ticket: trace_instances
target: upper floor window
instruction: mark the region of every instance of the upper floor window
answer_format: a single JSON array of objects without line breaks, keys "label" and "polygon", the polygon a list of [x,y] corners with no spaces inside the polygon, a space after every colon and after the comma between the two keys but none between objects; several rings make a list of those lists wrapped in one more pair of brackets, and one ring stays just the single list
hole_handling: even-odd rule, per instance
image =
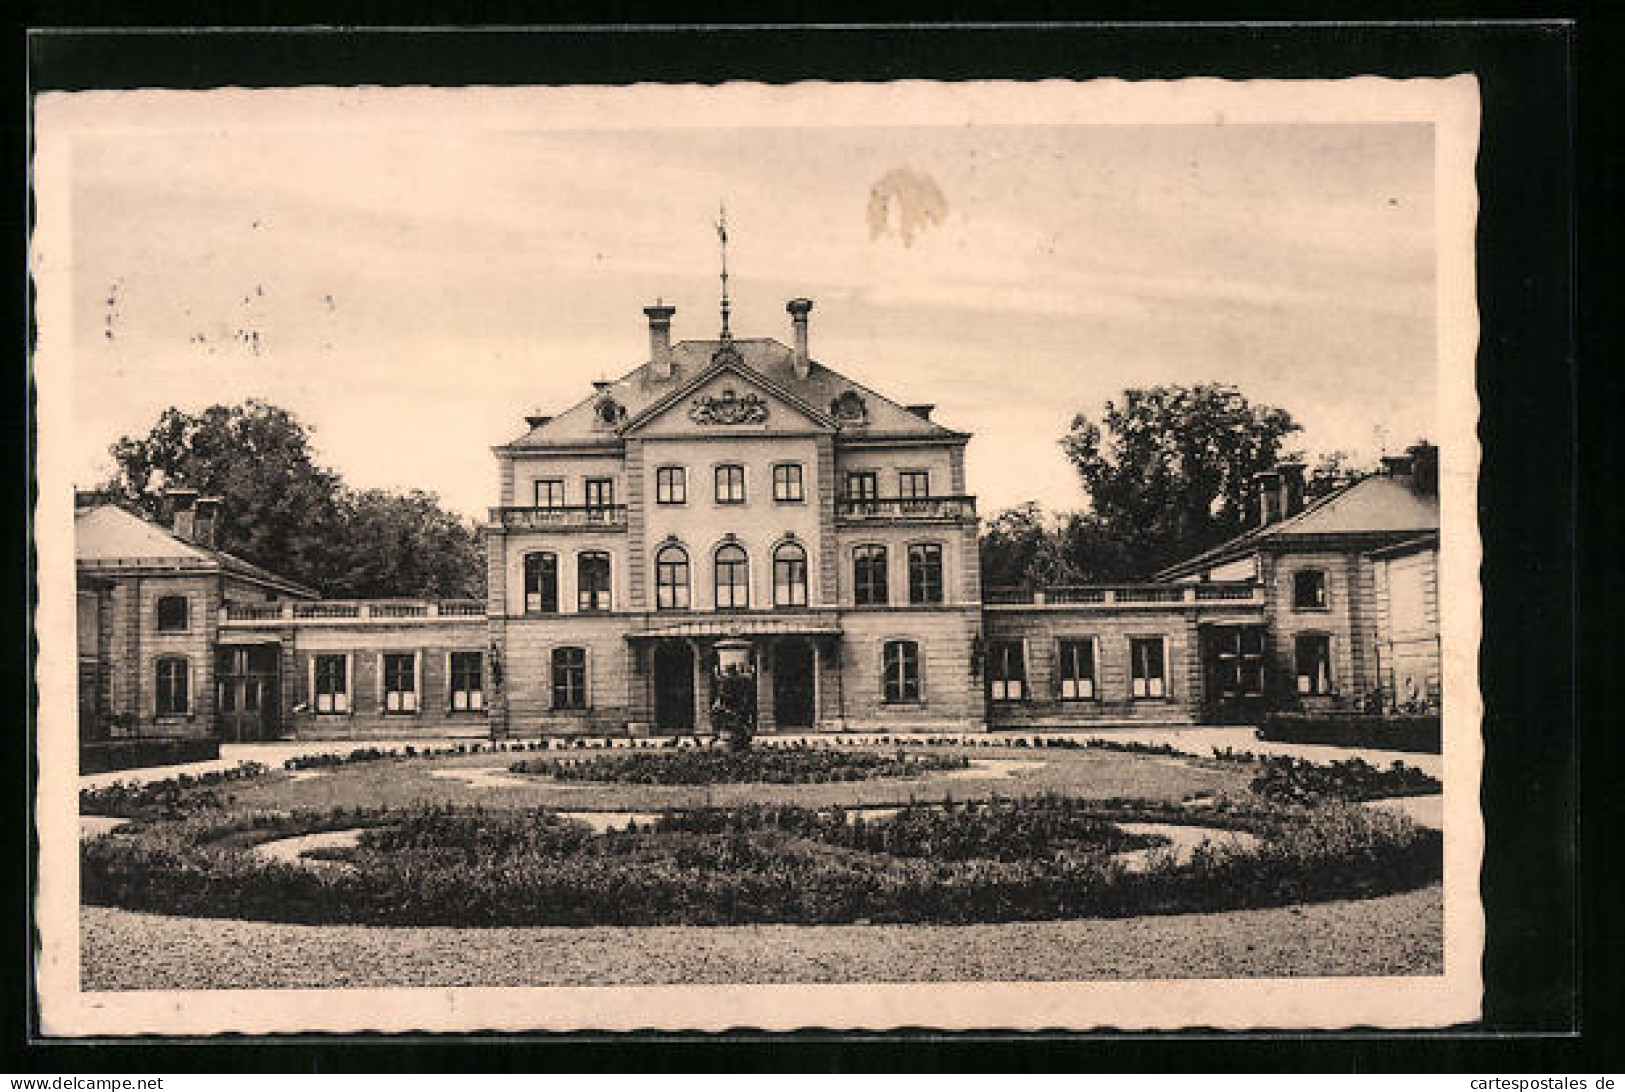
[{"label": "upper floor window", "polygon": [[1062,638],[1058,644],[1057,678],[1059,697],[1063,700],[1090,700],[1096,698],[1094,641],[1086,638]]},{"label": "upper floor window", "polygon": [[943,602],[942,546],[935,543],[911,544],[908,549],[909,598],[911,604],[934,604]]},{"label": "upper floor window", "polygon": [[595,477],[585,479],[585,504],[588,509],[605,509],[612,508],[615,502],[614,489],[614,482],[612,478]]},{"label": "upper floor window", "polygon": [[887,574],[887,552],[885,546],[865,545],[854,549],[854,600],[857,605],[885,605],[888,601]]},{"label": "upper floor window", "polygon": [[348,660],[344,654],[318,654],[313,659],[312,667],[314,707],[317,713],[346,713],[349,708],[348,677]]},{"label": "upper floor window", "polygon": [[577,589],[578,593],[578,612],[608,612],[611,608],[611,574],[609,553],[601,551],[584,551],[578,555]]},{"label": "upper floor window", "polygon": [[477,711],[483,708],[483,653],[476,651],[449,653],[450,707],[453,711]]},{"label": "upper floor window", "polygon": [[690,569],[688,555],[679,545],[667,545],[656,554],[656,575],[657,609],[664,610],[688,609],[690,605]]},{"label": "upper floor window", "polygon": [[1298,570],[1293,574],[1292,591],[1292,602],[1294,610],[1313,610],[1326,609],[1328,605],[1326,572],[1315,569]]},{"label": "upper floor window", "polygon": [[904,470],[899,473],[899,496],[903,498],[925,498],[930,496],[929,472],[925,470]]},{"label": "upper floor window", "polygon": [[177,716],[187,714],[190,710],[190,666],[186,659],[178,657],[165,657],[155,661],[156,681],[156,713],[160,716]]},{"label": "upper floor window", "polygon": [[917,642],[898,640],[886,642],[883,648],[883,697],[886,702],[918,701],[920,696],[919,656]]},{"label": "upper floor window", "polygon": [[565,506],[565,496],[564,483],[562,479],[542,479],[534,482],[534,505],[538,508],[558,508]]},{"label": "upper floor window", "polygon": [[527,613],[556,613],[559,609],[557,556],[551,553],[532,553],[524,557],[524,608]]},{"label": "upper floor window", "polygon": [[781,607],[804,607],[808,604],[807,581],[807,558],[805,550],[798,543],[786,542],[778,547],[774,555],[774,605]]},{"label": "upper floor window", "polygon": [[797,463],[776,464],[773,469],[774,500],[778,502],[799,502],[805,499],[802,465]]},{"label": "upper floor window", "polygon": [[733,464],[726,464],[715,467],[715,501],[720,504],[741,504],[745,502],[745,473],[743,465]]},{"label": "upper floor window", "polygon": [[557,710],[585,709],[587,705],[586,651],[582,647],[560,647],[553,650],[551,656],[551,676],[553,708]]},{"label": "upper floor window", "polygon": [[986,676],[990,699],[996,701],[1018,701],[1025,698],[1027,686],[1024,643],[1018,640],[997,640],[988,643],[986,661]]},{"label": "upper floor window", "polygon": [[1332,689],[1330,638],[1325,635],[1303,634],[1296,637],[1294,643],[1294,655],[1297,691],[1300,695],[1313,696],[1330,694]]},{"label": "upper floor window", "polygon": [[416,656],[412,653],[385,653],[382,658],[382,667],[384,702],[384,712],[389,713],[415,712],[417,708],[417,681]]},{"label": "upper floor window", "polygon": [[162,632],[186,632],[189,627],[189,601],[185,595],[160,596],[157,601],[156,614],[157,631]]},{"label": "upper floor window", "polygon": [[1130,638],[1131,675],[1131,698],[1161,698],[1166,696],[1165,652],[1163,637]]},{"label": "upper floor window", "polygon": [[680,505],[686,503],[686,468],[679,466],[664,466],[656,469],[656,504]]},{"label": "upper floor window", "polygon": [[717,550],[715,556],[715,604],[718,609],[744,609],[749,607],[748,560],[745,550],[734,544],[726,544]]},{"label": "upper floor window", "polygon": [[853,500],[873,500],[878,498],[878,474],[873,471],[853,471],[846,474],[846,496]]}]

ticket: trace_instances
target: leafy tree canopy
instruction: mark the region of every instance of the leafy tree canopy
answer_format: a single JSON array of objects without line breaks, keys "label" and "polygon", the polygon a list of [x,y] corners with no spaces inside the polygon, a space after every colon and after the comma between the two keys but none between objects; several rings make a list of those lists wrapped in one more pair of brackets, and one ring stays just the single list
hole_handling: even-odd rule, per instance
[{"label": "leafy tree canopy", "polygon": [[1095,523],[1077,529],[1087,539],[1120,544],[1098,567],[1111,572],[1111,579],[1139,578],[1241,532],[1248,524],[1253,475],[1277,464],[1284,438],[1301,428],[1284,409],[1250,403],[1235,387],[1216,383],[1192,386],[1173,385],[1125,390],[1121,401],[1108,402],[1100,425],[1080,413],[1060,443],[1079,474]]},{"label": "leafy tree canopy", "polygon": [[440,506],[435,496],[415,490],[405,494],[348,490],[337,473],[315,463],[308,429],[287,411],[264,401],[252,400],[234,406],[214,405],[194,415],[170,407],[145,436],[126,436],[110,447],[117,474],[100,492],[162,523],[169,517],[165,489],[185,487],[222,498],[215,543],[221,549],[333,596],[373,597],[391,595],[483,596],[483,565],[475,528]]}]

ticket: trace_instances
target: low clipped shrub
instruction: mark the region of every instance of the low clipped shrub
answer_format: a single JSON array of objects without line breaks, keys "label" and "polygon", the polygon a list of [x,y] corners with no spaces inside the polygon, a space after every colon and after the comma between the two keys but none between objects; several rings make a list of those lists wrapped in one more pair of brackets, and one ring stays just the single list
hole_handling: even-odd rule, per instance
[{"label": "low clipped shrub", "polygon": [[[1266,832],[1256,845],[1210,842],[1187,861],[1156,853],[1145,871],[1130,871],[1112,854],[1139,844],[1127,834],[1103,830],[1085,807],[1015,801],[944,811],[920,807],[850,825],[838,813],[765,808],[675,813],[646,828],[598,834],[549,812],[427,808],[285,815],[210,815],[144,825],[82,844],[82,894],[88,903],[170,913],[301,922],[456,926],[895,922],[988,922],[1237,909],[1404,890],[1438,879],[1442,862],[1441,836],[1398,815],[1349,805],[1247,809],[1249,820]],[[357,847],[322,854],[350,867],[315,868],[268,859],[252,850],[255,841],[344,827],[366,827]]]},{"label": "low clipped shrub", "polygon": [[1419,769],[1396,761],[1386,769],[1373,766],[1357,758],[1322,764],[1289,757],[1264,756],[1258,759],[1263,768],[1250,784],[1253,792],[1268,799],[1286,801],[1312,801],[1326,799],[1365,801],[1402,796],[1436,794],[1442,792],[1442,783]]},{"label": "low clipped shrub", "polygon": [[545,774],[562,781],[588,781],[659,785],[686,785],[755,782],[782,784],[804,784],[914,777],[929,773],[969,769],[969,759],[955,755],[905,755],[900,749],[893,754],[836,751],[803,746],[736,751],[712,749],[680,749],[658,752],[634,752],[619,756],[600,756],[576,760],[525,760],[510,765],[511,773]]},{"label": "low clipped shrub", "polygon": [[231,801],[230,793],[221,791],[232,784],[258,778],[269,771],[264,763],[245,761],[235,767],[198,774],[183,774],[164,779],[144,782],[121,781],[97,788],[82,788],[79,795],[80,815],[132,818],[151,817],[174,817],[205,810],[220,809]]}]

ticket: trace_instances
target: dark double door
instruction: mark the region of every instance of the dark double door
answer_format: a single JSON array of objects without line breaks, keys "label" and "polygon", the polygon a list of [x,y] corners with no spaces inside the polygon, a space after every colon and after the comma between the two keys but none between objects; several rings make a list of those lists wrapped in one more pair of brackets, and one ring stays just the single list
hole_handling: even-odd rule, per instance
[{"label": "dark double door", "polygon": [[217,691],[216,712],[219,735],[227,742],[248,742],[277,738],[278,732],[280,647],[272,644],[241,646],[227,646],[220,649],[217,661]]},{"label": "dark double door", "polygon": [[695,668],[693,647],[686,641],[663,641],[655,645],[654,654],[655,707],[654,711],[656,731],[664,732],[692,732],[695,728]]},{"label": "dark double door", "polygon": [[811,728],[815,721],[815,658],[811,643],[803,638],[783,638],[774,646],[773,677],[774,722],[778,730]]}]

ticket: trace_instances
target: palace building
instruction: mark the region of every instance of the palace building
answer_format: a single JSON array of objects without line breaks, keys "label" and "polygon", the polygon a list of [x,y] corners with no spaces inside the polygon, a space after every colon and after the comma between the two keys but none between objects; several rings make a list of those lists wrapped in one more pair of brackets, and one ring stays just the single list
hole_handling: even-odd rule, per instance
[{"label": "palace building", "polygon": [[1437,706],[1439,695],[1437,450],[1421,444],[1374,475],[1305,505],[1300,466],[1260,476],[1258,527],[1139,585],[1009,589],[981,587],[976,500],[967,493],[964,456],[970,436],[934,419],[932,405],[896,403],[812,355],[810,299],[789,300],[789,341],[731,336],[724,297],[722,332],[716,339],[672,341],[673,307],[647,306],[648,357],[555,416],[528,416],[524,434],[494,448],[501,490],[486,526],[487,601],[331,601],[212,547],[213,499],[176,492],[174,527],[164,530],[110,504],[77,511],[81,736],[87,740],[141,734],[224,738],[706,734],[717,671],[729,663],[754,675],[758,731],[950,731],[1252,720],[1271,708],[1323,710]]}]

